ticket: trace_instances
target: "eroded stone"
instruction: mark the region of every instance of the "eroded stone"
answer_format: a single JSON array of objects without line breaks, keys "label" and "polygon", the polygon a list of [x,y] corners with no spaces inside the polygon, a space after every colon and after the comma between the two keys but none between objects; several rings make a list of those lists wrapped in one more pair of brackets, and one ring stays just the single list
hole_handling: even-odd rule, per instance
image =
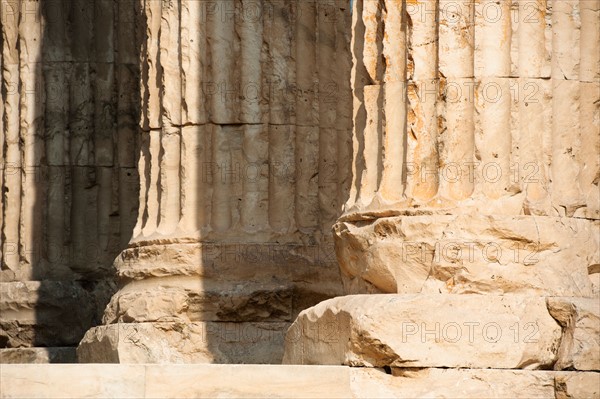
[{"label": "eroded stone", "polygon": [[600,371],[600,298],[547,298],[548,311],[560,324],[563,329],[562,339],[558,353],[558,360],[554,367],[557,370],[568,369]]},{"label": "eroded stone", "polygon": [[548,312],[544,298],[518,296],[440,295],[421,295],[354,295],[327,300],[302,312],[287,332],[283,362],[289,364],[317,364],[346,365],[368,367],[438,367],[540,369],[550,368],[556,362],[561,333],[561,328]]},{"label": "eroded stone", "polygon": [[521,216],[444,215],[423,213],[417,216],[393,216],[361,221],[340,221],[335,225],[336,251],[348,293],[392,292],[405,293],[458,293],[509,294],[591,297],[593,293],[588,267],[597,263],[599,255],[598,226],[595,222],[582,219]]},{"label": "eroded stone", "polygon": [[157,322],[155,323],[123,323],[99,326],[90,329],[82,340],[77,350],[78,360],[83,363],[252,363],[281,363],[284,335],[289,323],[277,322],[252,323],[202,322],[189,323]]}]

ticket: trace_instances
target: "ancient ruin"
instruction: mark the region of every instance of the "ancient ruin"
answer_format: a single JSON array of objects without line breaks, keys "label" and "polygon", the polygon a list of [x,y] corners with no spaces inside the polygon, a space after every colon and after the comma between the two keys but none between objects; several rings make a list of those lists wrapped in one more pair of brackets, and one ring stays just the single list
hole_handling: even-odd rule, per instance
[{"label": "ancient ruin", "polygon": [[2,73],[0,203],[0,397],[508,397],[600,398],[600,3],[596,0],[55,0],[1,0],[1,68]]}]

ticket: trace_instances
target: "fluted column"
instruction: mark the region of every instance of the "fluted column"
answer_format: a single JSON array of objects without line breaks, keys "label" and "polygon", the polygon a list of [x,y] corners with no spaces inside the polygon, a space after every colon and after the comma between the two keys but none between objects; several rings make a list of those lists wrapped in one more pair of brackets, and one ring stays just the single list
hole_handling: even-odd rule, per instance
[{"label": "fluted column", "polygon": [[[6,0],[0,3],[2,42],[0,51],[2,96],[0,104],[0,348],[51,347],[39,360],[47,361],[55,355],[64,360],[74,360],[74,349],[87,329],[99,322],[103,310],[115,289],[112,264],[115,257],[130,239],[136,216],[138,180],[135,165],[135,148],[138,107],[131,95],[137,91],[139,77],[136,52],[133,2],[93,1],[55,1],[39,2]],[[32,349],[25,354],[39,353]]]},{"label": "fluted column", "polygon": [[354,142],[353,177],[350,198],[336,227],[338,257],[349,292],[450,292],[545,293],[551,295],[591,296],[593,289],[589,275],[597,262],[599,206],[598,174],[600,73],[598,33],[600,28],[597,4],[591,1],[391,1],[356,1],[353,17],[353,44]]},{"label": "fluted column", "polygon": [[[333,248],[331,228],[348,196],[350,170],[351,112],[349,31],[350,15],[348,2],[219,0],[211,2],[180,0],[139,2],[139,35],[144,37],[140,59],[142,67],[139,173],[140,179],[140,206],[132,240],[114,263],[123,286],[105,310],[104,325],[89,332],[79,348],[81,360],[97,360],[109,351],[101,345],[112,345],[119,359],[112,357],[104,361],[152,361],[279,362],[283,348],[283,332],[299,311],[327,297],[341,294],[341,284]],[[110,341],[120,329],[132,327],[149,343],[146,352],[121,339]],[[246,335],[228,341],[218,334],[240,327],[249,329]],[[184,347],[186,333],[192,337],[190,347]],[[166,353],[158,343],[168,341]],[[249,347],[243,354],[237,347]],[[258,335],[253,345],[247,341]]]},{"label": "fluted column", "polygon": [[[353,55],[352,88],[354,93],[353,176],[350,199],[334,228],[336,251],[347,295],[324,301],[302,312],[287,332],[284,363],[343,365],[384,370],[394,379],[434,374],[438,368],[479,369],[495,368],[508,379],[517,372],[538,377],[555,369],[554,391],[561,396],[565,379],[578,378],[577,390],[595,390],[600,363],[599,260],[600,221],[598,194],[600,127],[600,5],[591,1],[530,0],[378,0],[355,0],[353,14]],[[476,396],[477,383],[461,380],[462,397]],[[489,384],[484,390],[502,396],[500,385]],[[539,380],[532,383],[538,390],[547,385]]]}]

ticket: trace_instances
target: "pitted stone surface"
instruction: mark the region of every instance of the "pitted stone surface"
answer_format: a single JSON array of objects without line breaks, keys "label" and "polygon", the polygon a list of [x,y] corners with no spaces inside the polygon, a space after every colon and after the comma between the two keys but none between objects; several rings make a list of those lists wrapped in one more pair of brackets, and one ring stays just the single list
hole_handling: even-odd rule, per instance
[{"label": "pitted stone surface", "polygon": [[595,295],[589,270],[600,261],[600,223],[583,219],[531,216],[492,216],[461,214],[450,215],[424,211],[413,214],[385,217],[360,221],[340,221],[335,225],[336,251],[347,293],[383,292],[388,293],[454,293],[517,294],[537,296],[558,296],[591,297]]},{"label": "pitted stone surface", "polygon": [[[84,332],[92,326],[77,349],[81,361],[124,363],[305,363],[315,366],[156,366],[0,367],[0,397],[215,397],[599,397],[600,189],[600,3],[596,0],[499,1],[411,0],[114,1],[22,2],[1,1],[0,97],[0,363],[68,361]],[[361,367],[317,367],[320,363]]]},{"label": "pitted stone surface", "polygon": [[77,363],[76,348],[74,347],[39,347],[37,348],[12,348],[0,349],[0,364],[34,364],[57,363]]},{"label": "pitted stone surface", "polygon": [[558,360],[554,367],[557,370],[567,369],[584,370],[600,370],[600,298],[548,298],[547,303],[550,314],[559,322],[563,329],[563,333],[558,355]]},{"label": "pitted stone surface", "polygon": [[548,312],[544,298],[519,296],[467,295],[355,295],[340,297],[325,301],[302,312],[287,332],[284,364],[339,364],[362,367],[439,367],[529,369],[546,369],[552,367],[556,361],[561,337],[561,328]]},{"label": "pitted stone surface", "polygon": [[116,289],[113,281],[105,281],[94,283],[89,283],[74,281],[26,281],[20,282],[0,283],[0,347],[11,348],[38,346],[76,346],[89,327],[100,322],[106,304]]},{"label": "pitted stone surface", "polygon": [[120,363],[124,364],[147,363],[230,363],[275,364],[282,363],[284,335],[290,323],[282,322],[246,322],[242,323],[224,322],[154,322],[152,323],[121,323],[94,327],[88,331],[77,349],[78,361],[82,363]]}]

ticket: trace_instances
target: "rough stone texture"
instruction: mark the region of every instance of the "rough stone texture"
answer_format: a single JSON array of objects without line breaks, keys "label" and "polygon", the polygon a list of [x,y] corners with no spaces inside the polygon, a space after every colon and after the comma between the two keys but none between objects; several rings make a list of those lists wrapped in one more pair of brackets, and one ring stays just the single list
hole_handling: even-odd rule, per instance
[{"label": "rough stone texture", "polygon": [[357,218],[361,215],[427,207],[464,213],[468,210],[482,214],[537,215],[600,218],[599,162],[597,154],[600,150],[600,80],[599,3],[592,0],[574,1],[507,2],[442,0],[433,4],[427,0],[403,1],[388,0],[374,1],[356,0],[354,4],[352,45],[353,55],[352,87],[354,95],[354,141],[353,184],[346,210],[346,217]]},{"label": "rough stone texture", "polygon": [[165,3],[148,3],[142,8],[143,34],[147,39],[142,48],[142,57],[147,60],[142,77],[141,148],[138,165],[141,189],[139,217],[131,244],[178,238],[190,238],[210,243],[275,244],[331,245],[329,231],[347,197],[350,181],[351,95],[348,75],[350,59],[348,29],[350,12],[347,2],[336,0],[323,7],[316,1],[268,1],[248,4],[223,0],[210,3],[179,0]]},{"label": "rough stone texture", "polygon": [[115,288],[112,282],[101,282],[91,283],[60,281],[27,281],[21,282],[0,283],[0,346],[11,348],[35,346],[76,346],[89,327],[100,322],[104,308]]},{"label": "rough stone texture", "polygon": [[[339,366],[226,365],[86,365],[5,365],[0,370],[0,391],[3,398],[104,398],[108,397],[133,398],[302,398],[407,398],[425,397],[464,398],[597,398],[599,394],[598,387],[599,373],[571,373],[543,371],[439,369],[393,369],[390,375],[379,369],[351,368]],[[577,380],[578,386],[570,385]]]},{"label": "rough stone texture", "polygon": [[325,299],[341,294],[340,276],[335,263],[335,255],[331,246],[324,248],[318,245],[289,244],[223,244],[201,243],[193,239],[181,240],[172,239],[159,243],[153,242],[139,243],[124,251],[115,263],[118,275],[128,283],[112,299],[106,310],[104,323],[165,320],[194,321],[292,321],[300,311]]},{"label": "rough stone texture", "polygon": [[[437,381],[407,397],[518,397],[525,392],[512,392],[515,386],[534,390],[525,396],[560,397],[599,397],[599,373],[516,373],[503,384],[490,377],[500,372],[504,377],[515,371],[491,371],[487,374],[476,368],[599,370],[600,352],[598,341],[599,211],[598,188],[600,133],[598,100],[600,69],[599,43],[600,17],[598,2],[578,1],[507,2],[355,0],[353,14],[353,57],[352,86],[354,97],[353,178],[349,201],[334,228],[335,247],[347,294],[361,294],[327,300],[302,312],[287,332],[284,363],[384,367],[398,377],[436,375]],[[373,391],[393,398],[394,394],[382,376],[369,371],[361,377]],[[460,382],[445,380],[444,372],[433,367],[467,367]],[[461,393],[449,393],[455,385],[465,389]]]},{"label": "rough stone texture", "polygon": [[392,366],[399,367],[436,367],[537,369],[549,368],[555,363],[561,336],[560,325],[549,315],[544,299],[518,296],[436,295],[358,295],[334,298],[302,312],[287,333],[284,364],[325,364],[376,367]]},{"label": "rough stone texture", "polygon": [[0,364],[18,364],[22,363],[33,364],[58,363],[77,363],[76,347],[53,347],[43,348],[39,348],[16,348],[0,349]]},{"label": "rough stone texture", "polygon": [[[79,359],[92,362],[280,362],[284,345],[283,330],[300,314],[288,333],[286,361],[367,366],[372,369],[279,367],[269,368],[178,368],[175,375],[160,367],[40,369],[53,385],[22,368],[1,382],[3,397],[45,388],[44,395],[65,397],[58,382],[68,374],[72,396],[303,396],[598,397],[598,372],[600,361],[598,335],[600,180],[600,4],[595,0],[481,1],[429,0],[354,0],[351,14],[348,0],[174,1],[1,1],[0,205],[0,347],[25,347],[1,350],[2,361],[60,361],[83,334],[104,313],[103,326],[90,329],[79,346]],[[349,297],[318,303],[346,292],[395,295]],[[477,368],[548,368],[556,371],[481,370]],[[111,281],[116,268],[120,288],[104,309],[115,288]],[[334,240],[344,285],[333,255]],[[48,345],[50,350],[27,349],[34,345]],[[472,367],[468,371],[431,367]]]},{"label": "rough stone texture", "polygon": [[19,347],[76,345],[87,329],[99,322],[101,314],[114,291],[112,262],[129,240],[136,220],[138,179],[134,161],[136,153],[136,123],[139,118],[139,107],[133,96],[138,92],[139,70],[135,35],[134,2],[115,2],[103,0],[83,1],[1,1],[0,8],[2,44],[0,48],[1,85],[0,122],[0,347]]},{"label": "rough stone texture", "polygon": [[433,4],[420,0],[408,2],[356,0],[353,15],[353,56],[352,87],[354,96],[353,177],[349,200],[335,228],[336,253],[343,273],[346,293],[396,292],[507,293],[590,297],[599,291],[587,275],[597,280],[600,195],[599,184],[600,163],[596,154],[600,151],[600,56],[600,44],[591,38],[600,35],[599,4],[592,1],[495,2],[445,1]]},{"label": "rough stone texture", "polygon": [[[360,294],[325,301],[300,313],[287,334],[284,363],[383,367],[400,376],[440,372],[432,367],[469,367],[475,378],[455,384],[465,388],[457,397],[520,396],[511,386],[489,381],[476,368],[599,370],[600,211],[599,175],[600,127],[600,4],[592,1],[431,1],[355,0],[353,12],[352,33],[353,146],[352,183],[344,211],[334,227],[334,242],[346,294]],[[598,397],[598,373],[570,371],[512,384],[539,390],[529,396],[560,397]],[[449,397],[453,380],[440,388],[407,396]],[[373,374],[367,378],[373,392],[381,392],[385,384]],[[480,386],[490,383],[487,393],[476,392]],[[412,367],[398,372],[389,367]]]},{"label": "rough stone texture", "polygon": [[560,372],[555,374],[555,398],[558,399],[585,398],[596,398],[600,397],[600,373],[596,372]]},{"label": "rough stone texture", "polygon": [[563,329],[563,335],[558,354],[558,360],[554,368],[558,370],[565,369],[588,370],[600,370],[600,300],[596,298],[589,299],[583,298],[547,298],[549,313],[559,322]]},{"label": "rough stone texture", "polygon": [[[104,323],[188,323],[192,330],[195,322],[291,322],[302,309],[342,293],[340,274],[335,262],[331,229],[348,195],[350,181],[351,96],[349,79],[350,59],[348,30],[350,13],[347,2],[337,0],[325,6],[316,1],[206,2],[180,0],[168,2],[148,2],[141,6],[137,25],[142,44],[140,147],[138,162],[140,197],[137,224],[129,244],[114,262],[122,285],[106,309]],[[260,357],[239,353],[239,361],[279,361],[275,346]],[[210,360],[210,355],[181,357],[182,361]],[[102,356],[100,351],[88,351],[88,356]],[[222,361],[234,362],[233,353]],[[94,340],[86,339],[85,346],[93,345]],[[282,342],[270,341],[272,347]]]},{"label": "rough stone texture", "polygon": [[[107,284],[117,266],[123,290],[114,297],[106,314],[105,322],[158,320],[219,321],[290,321],[303,309],[342,292],[339,272],[335,264],[331,228],[349,194],[351,154],[351,113],[349,28],[350,16],[348,2],[285,1],[139,1],[80,0],[69,2],[2,2],[0,14],[2,20],[0,134],[0,248],[0,282],[57,281],[52,298],[71,294],[80,323],[74,326],[64,308],[25,303],[13,306],[29,310],[5,312],[0,319],[0,346],[74,345],[98,319],[95,307],[104,308],[114,290],[91,296],[79,286]],[[189,281],[174,290],[174,281],[181,276],[203,277],[201,285]],[[211,272],[196,273],[197,265]]]},{"label": "rough stone texture", "polygon": [[362,221],[340,221],[335,225],[336,251],[344,279],[346,293],[384,292],[389,293],[439,293],[520,294],[538,296],[561,296],[592,297],[594,292],[589,272],[600,260],[600,224],[596,221],[572,218],[516,216],[443,215],[421,211],[414,215],[394,216]]},{"label": "rough stone texture", "polygon": [[94,327],[88,331],[77,349],[79,363],[230,363],[281,364],[285,331],[289,327],[289,323],[275,322],[251,323],[204,322],[182,323],[156,322],[152,323],[123,323]]}]

